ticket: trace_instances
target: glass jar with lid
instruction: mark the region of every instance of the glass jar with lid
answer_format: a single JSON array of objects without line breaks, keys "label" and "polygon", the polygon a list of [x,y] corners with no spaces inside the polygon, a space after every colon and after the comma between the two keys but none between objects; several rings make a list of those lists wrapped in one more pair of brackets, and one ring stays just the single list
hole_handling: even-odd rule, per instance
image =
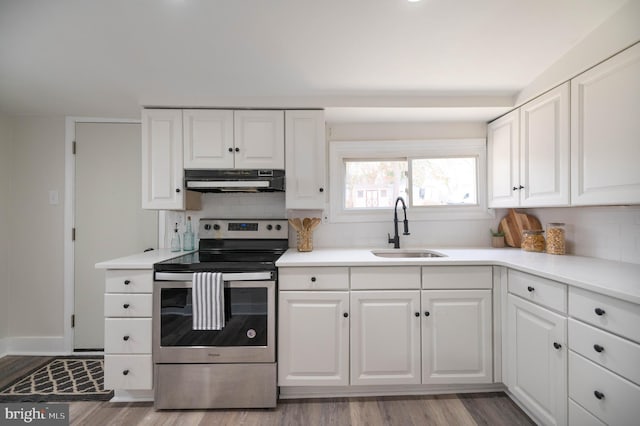
[{"label": "glass jar with lid", "polygon": [[564,255],[566,250],[565,235],[565,223],[548,223],[546,230],[546,249],[547,253],[559,255]]},{"label": "glass jar with lid", "polygon": [[545,245],[544,230],[523,230],[523,236],[521,246],[522,250],[533,252],[545,252]]}]

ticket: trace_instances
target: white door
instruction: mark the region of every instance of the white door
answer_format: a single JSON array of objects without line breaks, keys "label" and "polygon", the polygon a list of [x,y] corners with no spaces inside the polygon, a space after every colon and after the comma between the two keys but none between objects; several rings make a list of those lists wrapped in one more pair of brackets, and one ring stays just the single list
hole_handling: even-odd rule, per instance
[{"label": "white door", "polygon": [[510,294],[508,298],[508,338],[509,344],[507,353],[509,370],[508,385],[510,391],[546,425],[565,425],[567,421],[567,404],[568,400],[567,385],[567,319],[562,316]]},{"label": "white door", "polygon": [[349,292],[281,291],[279,297],[278,368],[279,386],[320,385],[348,385],[349,335]]},{"label": "white door", "polygon": [[326,187],[326,152],[324,110],[305,111],[294,110],[285,112],[286,167],[286,208],[291,209],[324,209],[325,205]]},{"label": "white door", "polygon": [[521,206],[564,206],[569,205],[570,148],[569,127],[569,84],[568,82],[523,105],[520,109],[520,153],[521,157],[520,180],[522,186],[520,198]]},{"label": "white door", "polygon": [[423,384],[477,383],[489,383],[493,382],[492,360],[492,323],[491,290],[422,290],[422,309],[423,313],[422,334],[422,370]]},{"label": "white door", "polygon": [[420,290],[413,291],[351,291],[351,385],[372,385],[419,384],[421,368],[420,351]]},{"label": "white door", "polygon": [[184,169],[232,169],[234,165],[233,110],[183,110]]},{"label": "white door", "polygon": [[489,124],[487,129],[488,135],[488,191],[489,207],[519,207],[520,196],[519,149],[519,111],[515,110]]},{"label": "white door", "polygon": [[234,112],[235,169],[284,169],[285,148],[284,137],[284,111],[243,110]]},{"label": "white door", "polygon": [[98,349],[104,346],[104,271],[95,269],[95,263],[140,252],[148,248],[157,248],[157,213],[141,209],[140,142],[140,125],[125,123],[77,123],[76,128],[75,189],[75,217],[76,239],[74,245],[74,312],[75,316],[74,349]]}]

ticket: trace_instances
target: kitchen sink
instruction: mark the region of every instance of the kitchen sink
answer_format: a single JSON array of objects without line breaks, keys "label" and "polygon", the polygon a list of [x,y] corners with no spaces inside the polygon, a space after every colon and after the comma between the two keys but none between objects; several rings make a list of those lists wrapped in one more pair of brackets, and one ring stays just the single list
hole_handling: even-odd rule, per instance
[{"label": "kitchen sink", "polygon": [[371,253],[378,257],[389,258],[433,258],[446,257],[446,255],[434,251],[423,249],[387,249],[383,250],[372,250]]}]

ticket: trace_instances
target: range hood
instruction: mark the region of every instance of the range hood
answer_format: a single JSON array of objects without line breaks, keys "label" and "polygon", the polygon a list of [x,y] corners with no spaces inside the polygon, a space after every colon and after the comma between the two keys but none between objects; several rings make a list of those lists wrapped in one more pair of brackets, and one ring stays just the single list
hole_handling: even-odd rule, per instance
[{"label": "range hood", "polygon": [[188,190],[200,192],[283,192],[285,189],[285,170],[257,169],[212,170],[208,169],[206,170],[185,170],[185,183]]}]

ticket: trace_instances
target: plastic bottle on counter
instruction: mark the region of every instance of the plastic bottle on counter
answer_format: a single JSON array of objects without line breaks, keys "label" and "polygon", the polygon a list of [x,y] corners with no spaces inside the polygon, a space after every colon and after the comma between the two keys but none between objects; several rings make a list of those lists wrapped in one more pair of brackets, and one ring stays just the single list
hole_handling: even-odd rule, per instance
[{"label": "plastic bottle on counter", "polygon": [[181,251],[181,247],[180,238],[178,231],[178,223],[175,223],[174,233],[173,234],[171,240],[171,252],[177,252]]},{"label": "plastic bottle on counter", "polygon": [[183,250],[185,251],[189,251],[194,250],[194,234],[192,230],[191,217],[189,216],[188,215],[186,225],[186,229],[183,235]]}]

